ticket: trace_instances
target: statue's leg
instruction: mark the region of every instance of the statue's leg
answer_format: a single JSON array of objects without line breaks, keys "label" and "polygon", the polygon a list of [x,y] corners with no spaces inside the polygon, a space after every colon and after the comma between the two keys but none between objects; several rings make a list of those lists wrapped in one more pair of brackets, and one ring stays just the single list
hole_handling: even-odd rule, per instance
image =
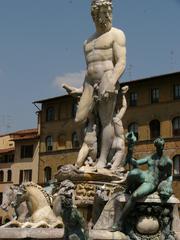
[{"label": "statue's leg", "polygon": [[137,188],[129,199],[122,211],[121,215],[118,222],[113,225],[112,229],[113,231],[122,230],[122,226],[123,222],[127,217],[130,212],[134,207],[138,199],[142,198],[153,192],[155,189],[154,185],[151,183],[143,183]]},{"label": "statue's leg", "polygon": [[102,128],[102,132],[101,147],[100,156],[97,163],[97,168],[104,168],[106,165],[107,157],[108,155],[113,142],[114,134],[114,128],[112,124],[112,119],[115,107],[116,99],[116,95],[112,96],[106,101],[104,100],[100,101],[98,110],[99,112],[100,119]]},{"label": "statue's leg", "polygon": [[126,219],[125,218],[129,213],[132,209],[136,203],[137,200],[143,198],[143,197],[148,195],[148,194],[152,193],[155,188],[153,184],[151,183],[146,183],[146,182],[142,184],[138,187],[139,188],[135,190],[130,198],[123,209],[120,219],[120,222],[124,220],[122,219]]},{"label": "statue's leg", "polygon": [[84,122],[86,121],[89,114],[92,110],[93,106],[93,94],[94,90],[93,86],[88,83],[88,80],[85,80],[84,87],[84,89],[78,105],[78,107],[75,119],[76,122]]},{"label": "statue's leg", "polygon": [[145,180],[144,175],[141,169],[136,168],[132,170],[128,173],[128,174],[126,182],[127,184],[126,193],[130,193],[128,192],[132,193],[143,183],[144,183]]},{"label": "statue's leg", "polygon": [[118,167],[123,166],[123,162],[125,153],[125,143],[123,139],[119,138],[118,138],[115,140],[119,143],[118,144],[117,150],[112,160],[113,163],[111,168],[112,170],[116,170]]},{"label": "statue's leg", "polygon": [[89,148],[87,144],[85,143],[84,142],[78,154],[78,156],[76,164],[77,167],[81,167],[83,164],[85,160],[88,155],[89,151]]}]

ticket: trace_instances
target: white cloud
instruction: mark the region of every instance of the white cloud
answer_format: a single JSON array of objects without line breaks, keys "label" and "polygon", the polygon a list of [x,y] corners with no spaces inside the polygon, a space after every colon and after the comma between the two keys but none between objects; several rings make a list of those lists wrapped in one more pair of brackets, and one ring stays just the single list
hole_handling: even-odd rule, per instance
[{"label": "white cloud", "polygon": [[54,81],[54,85],[60,89],[61,91],[62,89],[62,84],[66,83],[67,84],[71,86],[77,87],[78,88],[82,86],[83,84],[84,79],[85,75],[85,71],[84,70],[80,72],[68,73],[67,73],[61,76],[57,76]]}]

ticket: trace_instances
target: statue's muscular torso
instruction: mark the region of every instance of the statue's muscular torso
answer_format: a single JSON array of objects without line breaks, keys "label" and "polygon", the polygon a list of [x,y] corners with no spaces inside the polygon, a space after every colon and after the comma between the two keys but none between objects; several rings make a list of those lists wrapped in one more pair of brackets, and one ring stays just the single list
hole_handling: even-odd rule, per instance
[{"label": "statue's muscular torso", "polygon": [[113,69],[116,62],[115,63],[114,51],[113,46],[114,42],[119,42],[123,33],[121,30],[115,28],[111,28],[111,30],[103,34],[99,35],[96,33],[90,37],[86,42],[85,40],[84,49],[87,66],[87,76],[92,85],[100,81],[104,74],[104,73],[110,71],[111,73]]}]

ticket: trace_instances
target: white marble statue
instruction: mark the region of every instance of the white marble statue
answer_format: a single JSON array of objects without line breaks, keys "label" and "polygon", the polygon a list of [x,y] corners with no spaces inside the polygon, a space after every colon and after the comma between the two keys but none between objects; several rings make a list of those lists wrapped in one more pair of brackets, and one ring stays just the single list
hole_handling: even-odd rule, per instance
[{"label": "white marble statue", "polygon": [[101,133],[101,139],[100,154],[96,165],[97,169],[106,167],[107,162],[107,158],[114,139],[114,126],[112,121],[115,108],[119,85],[118,81],[125,69],[126,61],[126,57],[125,36],[122,30],[112,27],[112,0],[93,0],[91,6],[91,14],[97,31],[84,42],[84,50],[87,67],[83,88],[77,89],[64,84],[63,86],[71,95],[81,94],[75,119],[75,121],[80,123],[86,121],[93,110],[96,112],[100,119]]},{"label": "white marble statue", "polygon": [[122,105],[120,109],[118,111],[115,117],[113,117],[114,131],[114,138],[111,149],[116,151],[112,159],[112,164],[111,169],[114,170],[118,170],[116,169],[120,167],[122,168],[124,164],[125,152],[125,135],[123,126],[122,121],[122,119],[127,109],[127,101],[125,95],[129,88],[127,87],[129,86],[125,86],[121,88],[122,94]]}]

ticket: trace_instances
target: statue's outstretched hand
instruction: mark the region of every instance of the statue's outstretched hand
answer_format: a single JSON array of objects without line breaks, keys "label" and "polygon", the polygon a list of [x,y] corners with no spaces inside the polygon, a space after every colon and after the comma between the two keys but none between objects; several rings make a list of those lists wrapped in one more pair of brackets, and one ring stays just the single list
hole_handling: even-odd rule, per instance
[{"label": "statue's outstretched hand", "polygon": [[130,87],[126,85],[121,88],[122,94],[126,94],[128,92],[129,88]]},{"label": "statue's outstretched hand", "polygon": [[74,97],[78,97],[78,96],[82,95],[83,89],[84,88],[76,88],[71,86],[67,84],[62,84],[62,87],[66,90],[68,94]]}]

